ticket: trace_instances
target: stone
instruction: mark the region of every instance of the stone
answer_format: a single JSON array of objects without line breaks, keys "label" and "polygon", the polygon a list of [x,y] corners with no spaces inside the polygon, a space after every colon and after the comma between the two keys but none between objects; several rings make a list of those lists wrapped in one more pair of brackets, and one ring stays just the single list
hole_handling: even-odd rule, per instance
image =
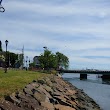
[{"label": "stone", "polygon": [[21,108],[8,101],[3,100],[5,101],[0,102],[0,109],[3,110],[25,110]]},{"label": "stone", "polygon": [[28,88],[24,88],[23,91],[25,94],[33,95],[33,94],[32,90]]},{"label": "stone", "polygon": [[55,98],[58,102],[59,104],[67,106],[73,106],[65,100],[67,99],[62,96],[55,96],[52,98]]},{"label": "stone", "polygon": [[46,100],[47,99],[45,94],[40,94],[42,93],[35,92],[33,96],[34,96],[34,98],[40,102],[45,102]]},{"label": "stone", "polygon": [[78,89],[74,86],[66,81],[65,81],[61,78],[57,76],[52,75],[48,75],[48,77],[46,77],[37,81],[33,81],[33,82],[28,84],[21,92],[13,93],[12,95],[5,97],[5,100],[1,102],[0,103],[0,110],[100,110],[100,107],[95,103],[93,99],[91,99],[88,95],[84,93],[84,91]]},{"label": "stone", "polygon": [[62,94],[62,93],[58,91],[54,91],[56,92],[53,92],[53,96],[61,96]]},{"label": "stone", "polygon": [[45,81],[42,79],[40,80],[37,81],[37,82],[43,85],[44,83],[45,85]]},{"label": "stone", "polygon": [[76,92],[77,91],[68,89],[69,94],[73,94],[72,95],[76,93]]},{"label": "stone", "polygon": [[5,101],[6,100],[18,105],[21,101],[16,98],[16,94],[14,93],[13,93],[9,96],[5,97]]},{"label": "stone", "polygon": [[[43,107],[40,106],[38,101],[36,100],[31,96],[30,95],[18,94],[18,97],[21,101],[22,102],[18,105],[24,109],[29,110],[33,109],[36,110],[39,110]],[[40,109],[38,109],[38,108],[39,108]]]},{"label": "stone", "polygon": [[44,86],[44,89],[48,92],[52,92],[54,91],[50,88],[52,87],[46,86]]},{"label": "stone", "polygon": [[54,107],[52,103],[46,102],[41,102],[41,106],[43,106],[43,107],[48,109],[49,110],[54,110]]},{"label": "stone", "polygon": [[55,110],[75,110],[76,110],[76,109],[69,106],[66,106],[58,104],[53,106],[55,107]]}]

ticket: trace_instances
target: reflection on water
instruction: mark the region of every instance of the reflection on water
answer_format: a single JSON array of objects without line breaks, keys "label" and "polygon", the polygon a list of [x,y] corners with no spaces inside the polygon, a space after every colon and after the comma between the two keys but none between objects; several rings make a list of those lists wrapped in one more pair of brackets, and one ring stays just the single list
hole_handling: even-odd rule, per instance
[{"label": "reflection on water", "polygon": [[66,81],[67,80],[78,88],[81,89],[83,89],[85,92],[86,93],[98,103],[103,110],[110,110],[110,80],[102,80],[101,77],[100,79],[98,75],[88,75],[87,78],[89,79],[85,80],[80,80],[80,74],[75,74],[70,73],[66,74],[63,74],[62,78],[63,77]]},{"label": "reflection on water", "polygon": [[110,85],[110,79],[103,79],[102,82],[102,84],[106,84]]}]

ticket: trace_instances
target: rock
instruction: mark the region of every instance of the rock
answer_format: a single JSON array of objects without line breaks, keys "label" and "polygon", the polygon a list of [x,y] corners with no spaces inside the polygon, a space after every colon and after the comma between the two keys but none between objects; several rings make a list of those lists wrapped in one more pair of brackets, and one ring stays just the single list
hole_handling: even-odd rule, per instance
[{"label": "rock", "polygon": [[27,94],[32,95],[33,94],[32,90],[28,88],[24,88],[23,91],[26,95]]},{"label": "rock", "polygon": [[34,80],[33,82],[28,84],[21,92],[14,93],[11,95],[6,97],[4,101],[0,102],[0,110],[100,110],[100,107],[95,103],[93,99],[91,99],[88,95],[84,93],[85,92],[76,88],[76,87],[59,77],[58,76],[50,75],[51,76],[46,77],[43,79],[37,80],[39,81]]},{"label": "rock", "polygon": [[5,101],[0,102],[0,110],[25,110],[21,108],[8,101],[7,101],[3,100]]},{"label": "rock", "polygon": [[40,110],[42,108],[39,104],[39,102],[32,97],[33,96],[22,94],[23,93],[19,94],[18,93],[18,97],[21,101],[22,102],[18,105],[24,109],[29,110],[33,109],[32,110],[34,109],[35,110]]},{"label": "rock", "polygon": [[56,105],[55,106],[55,110],[76,110],[76,109],[71,107],[58,104]]},{"label": "rock", "polygon": [[52,87],[46,86],[44,85],[44,89],[48,92],[52,92],[54,91],[50,88]]},{"label": "rock", "polygon": [[77,91],[68,89],[69,94],[74,95],[76,92]]},{"label": "rock", "polygon": [[45,85],[45,81],[42,79],[43,80],[38,80],[37,82],[43,85],[44,83]]},{"label": "rock", "polygon": [[9,101],[17,105],[21,102],[20,100],[16,98],[16,93],[12,93],[12,95],[5,97],[5,100]]},{"label": "rock", "polygon": [[53,104],[48,102],[41,102],[41,106],[42,106],[47,109],[50,110],[55,110]]},{"label": "rock", "polygon": [[34,98],[40,102],[45,102],[47,98],[46,99],[46,95],[42,93],[43,94],[36,92],[35,92],[33,96],[34,96]]}]

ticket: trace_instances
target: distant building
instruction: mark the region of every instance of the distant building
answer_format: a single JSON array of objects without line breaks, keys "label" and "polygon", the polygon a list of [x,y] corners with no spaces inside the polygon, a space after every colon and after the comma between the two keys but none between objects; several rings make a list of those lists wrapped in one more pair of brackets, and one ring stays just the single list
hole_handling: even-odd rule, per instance
[{"label": "distant building", "polygon": [[40,67],[39,56],[35,56],[33,59],[33,63],[34,62],[36,67],[39,68]]}]

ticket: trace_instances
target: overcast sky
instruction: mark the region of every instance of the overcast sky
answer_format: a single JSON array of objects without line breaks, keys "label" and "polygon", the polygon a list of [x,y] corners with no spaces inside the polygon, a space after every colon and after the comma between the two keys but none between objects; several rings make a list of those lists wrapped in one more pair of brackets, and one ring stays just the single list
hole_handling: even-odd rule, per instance
[{"label": "overcast sky", "polygon": [[76,68],[83,69],[87,68],[108,69],[110,70],[110,0],[3,0],[2,4],[6,10],[4,13],[0,13],[0,39],[2,42],[2,46],[5,51],[5,40],[7,39],[9,42],[8,46],[8,50],[12,52],[20,53],[22,52],[23,44],[24,46],[24,52],[25,56],[28,56],[31,61],[34,56],[39,55],[44,51],[43,47],[46,46],[54,53],[58,51],[64,54],[69,57],[70,63],[70,68]]}]

